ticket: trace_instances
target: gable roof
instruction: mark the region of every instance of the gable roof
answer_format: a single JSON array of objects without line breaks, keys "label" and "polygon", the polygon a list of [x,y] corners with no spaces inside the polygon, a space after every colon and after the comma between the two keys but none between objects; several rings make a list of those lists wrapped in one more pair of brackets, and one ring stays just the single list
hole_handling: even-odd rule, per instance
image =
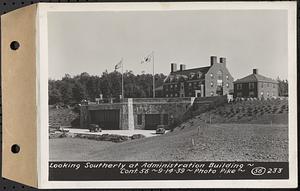
[{"label": "gable roof", "polygon": [[232,83],[242,83],[257,82],[265,82],[274,83],[278,83],[277,81],[267,77],[263,76],[259,74],[251,74],[243,78],[237,80]]},{"label": "gable roof", "polygon": [[170,73],[170,74],[174,74],[177,75],[175,74],[185,75],[189,75],[191,73],[196,73],[201,72],[202,74],[206,74],[210,68],[212,66],[208,66],[206,67],[202,67],[198,68],[188,69],[180,71],[180,70]]}]

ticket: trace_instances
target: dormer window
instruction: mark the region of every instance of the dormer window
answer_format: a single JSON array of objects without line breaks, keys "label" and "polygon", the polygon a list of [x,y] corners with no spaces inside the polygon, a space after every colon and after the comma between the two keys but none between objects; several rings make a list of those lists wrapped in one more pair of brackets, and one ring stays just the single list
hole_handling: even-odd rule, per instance
[{"label": "dormer window", "polygon": [[202,77],[202,73],[200,72],[198,72],[198,78],[201,78]]},{"label": "dormer window", "polygon": [[194,73],[190,73],[190,79],[191,79],[196,75]]},{"label": "dormer window", "polygon": [[171,83],[174,79],[174,78],[175,77],[171,76],[169,78]]},{"label": "dormer window", "polygon": [[213,78],[213,74],[211,72],[210,77]]}]

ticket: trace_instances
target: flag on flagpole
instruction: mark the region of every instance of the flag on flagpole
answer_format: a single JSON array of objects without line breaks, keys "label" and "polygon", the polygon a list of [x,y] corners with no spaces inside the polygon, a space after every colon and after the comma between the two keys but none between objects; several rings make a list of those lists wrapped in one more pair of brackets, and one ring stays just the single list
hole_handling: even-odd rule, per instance
[{"label": "flag on flagpole", "polygon": [[153,57],[152,53],[147,56],[145,57],[144,58],[141,62],[141,64],[147,64],[152,62],[152,57]]},{"label": "flag on flagpole", "polygon": [[153,73],[152,72],[153,80],[153,89],[152,87],[153,93],[153,98],[155,98],[155,80],[154,65],[154,51],[152,51],[148,56],[144,57],[144,58],[141,62],[141,64],[147,64],[152,63],[152,71]]},{"label": "flag on flagpole", "polygon": [[122,58],[115,66],[115,70],[119,69],[120,68],[121,68],[123,60]]}]

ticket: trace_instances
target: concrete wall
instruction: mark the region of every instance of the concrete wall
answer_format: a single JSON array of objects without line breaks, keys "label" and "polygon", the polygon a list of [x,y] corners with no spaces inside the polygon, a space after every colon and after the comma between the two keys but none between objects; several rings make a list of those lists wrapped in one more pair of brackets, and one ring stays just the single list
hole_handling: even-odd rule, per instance
[{"label": "concrete wall", "polygon": [[[191,105],[192,101],[192,98],[133,98],[133,111],[134,125],[134,129],[145,129],[145,114],[159,114],[161,115],[168,114],[169,118],[171,115],[175,118],[181,118]],[[80,119],[81,128],[88,128],[88,126],[91,122],[90,111],[97,110],[107,110],[116,109],[120,111],[119,125],[120,129],[126,130],[129,129],[129,125],[128,104],[128,99],[124,99],[123,103],[101,104],[81,104],[81,112]],[[138,126],[138,115],[142,115],[142,124]]]}]

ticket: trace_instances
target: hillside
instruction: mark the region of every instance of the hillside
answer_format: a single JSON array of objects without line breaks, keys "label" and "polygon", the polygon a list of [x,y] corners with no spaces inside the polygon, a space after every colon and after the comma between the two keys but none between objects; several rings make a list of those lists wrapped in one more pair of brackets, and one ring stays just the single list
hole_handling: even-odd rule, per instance
[{"label": "hillside", "polygon": [[58,126],[56,125],[65,126],[71,126],[72,123],[74,123],[74,120],[78,120],[79,114],[75,112],[71,109],[70,108],[58,107],[57,108],[53,106],[49,106],[49,126]]},{"label": "hillside", "polygon": [[202,121],[214,123],[241,123],[264,124],[271,124],[269,123],[278,124],[288,124],[288,100],[272,99],[274,100],[257,100],[239,101],[231,103],[227,103],[214,109],[208,111],[197,115],[197,111],[194,112],[194,116]]},{"label": "hillside", "polygon": [[171,132],[161,136],[133,140],[121,143],[116,143],[104,141],[89,140],[77,138],[72,138],[50,139],[50,161],[66,160],[70,161],[83,160],[97,161],[101,160],[114,161],[194,161],[284,161],[288,161],[288,125],[248,124],[205,124],[193,119],[183,124]]},{"label": "hillside", "polygon": [[[114,143],[109,141],[100,141],[77,138],[70,138],[50,139],[50,160],[105,160],[122,161],[126,160],[141,161],[153,160],[160,161],[255,161],[288,161],[288,100],[268,100],[262,101],[254,100],[252,101],[242,101],[223,105],[200,114],[188,120],[175,128],[173,131],[161,136],[145,138],[118,143]],[[58,111],[57,109],[53,114],[63,116],[67,110]],[[212,123],[209,123],[210,118]]]}]

